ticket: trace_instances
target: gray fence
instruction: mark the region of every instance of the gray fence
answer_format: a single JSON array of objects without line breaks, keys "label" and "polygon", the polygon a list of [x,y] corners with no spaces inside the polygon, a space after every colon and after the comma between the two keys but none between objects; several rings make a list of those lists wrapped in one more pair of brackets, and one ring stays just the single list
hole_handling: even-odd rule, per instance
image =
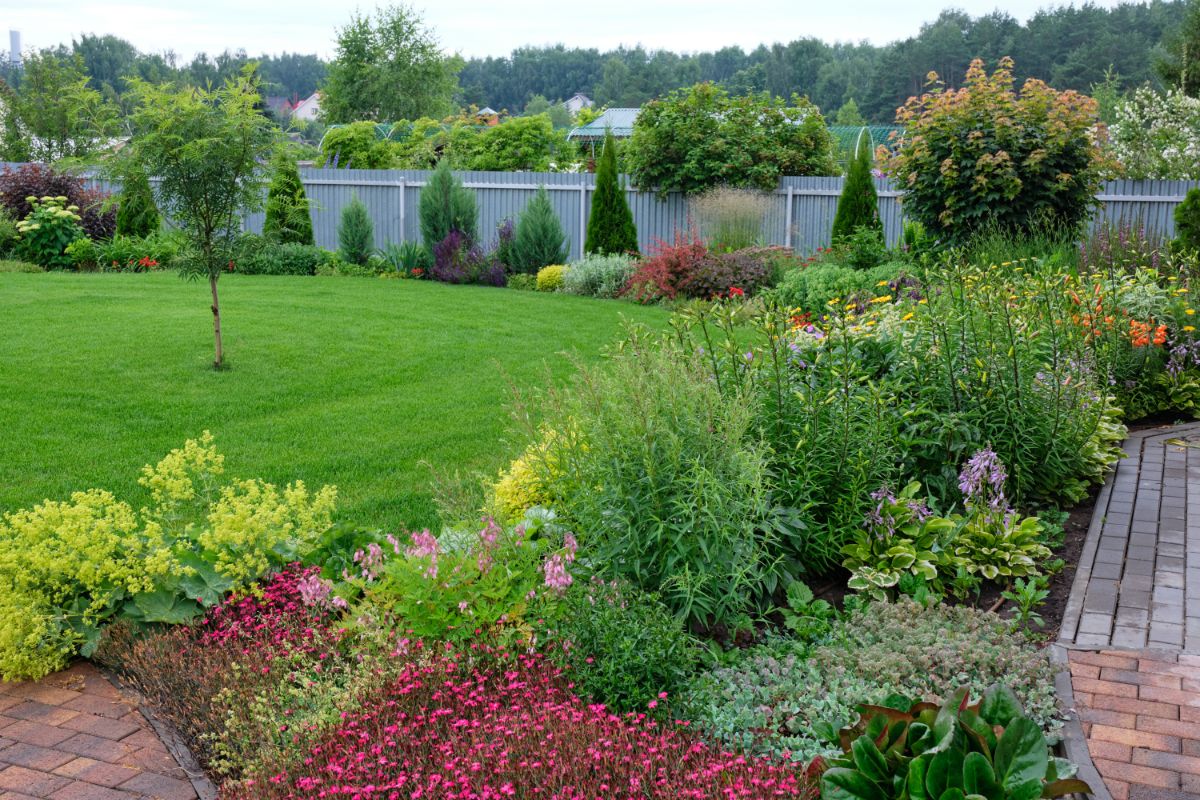
[{"label": "gray fence", "polygon": [[[376,245],[419,239],[419,196],[431,172],[412,170],[358,170],[301,168],[301,176],[309,198],[317,245],[333,249],[337,247],[337,228],[342,208],[356,195],[367,205],[375,226]],[[479,214],[479,229],[487,245],[493,244],[496,227],[507,218],[515,219],[540,185],[545,185],[568,237],[571,257],[577,257],[582,249],[595,183],[594,174],[459,172],[460,179],[475,192]],[[842,177],[785,177],[772,195],[773,202],[764,224],[765,242],[788,247],[805,254],[828,245],[834,216],[843,181]],[[1107,182],[1100,191],[1093,224],[1123,222],[1140,225],[1168,237],[1174,236],[1173,211],[1190,188],[1200,187],[1200,181],[1121,181]],[[676,231],[689,226],[688,199],[674,192],[661,199],[656,193],[628,188],[627,193],[643,252],[656,240],[671,241]],[[904,225],[899,192],[886,179],[876,179],[880,212],[889,244],[898,241]],[[246,230],[261,232],[263,214],[248,215],[244,223]],[[110,190],[114,187],[96,179],[95,185]]]},{"label": "gray fence", "polygon": [[[419,238],[419,194],[429,175],[429,171],[383,170],[303,169],[300,173],[310,199],[317,244],[332,248],[337,245],[337,227],[341,210],[356,194],[367,206],[374,221],[377,245]],[[596,180],[593,174],[458,172],[465,186],[475,191],[479,215],[479,229],[485,238],[491,235],[505,218],[515,219],[540,185],[545,185],[568,237],[572,258],[581,253]],[[773,194],[773,202],[764,225],[765,241],[807,253],[829,244],[832,223],[843,182],[842,177],[786,177]],[[1200,181],[1111,181],[1102,188],[1093,222],[1130,222],[1170,237],[1174,232],[1173,211],[1190,188],[1200,187]],[[689,223],[688,199],[674,192],[661,199],[656,193],[630,189],[626,189],[643,252],[656,240],[668,241]],[[886,179],[876,179],[880,213],[890,245],[898,240],[904,227],[899,193]],[[247,230],[261,231],[262,214],[255,214],[246,219]]]}]

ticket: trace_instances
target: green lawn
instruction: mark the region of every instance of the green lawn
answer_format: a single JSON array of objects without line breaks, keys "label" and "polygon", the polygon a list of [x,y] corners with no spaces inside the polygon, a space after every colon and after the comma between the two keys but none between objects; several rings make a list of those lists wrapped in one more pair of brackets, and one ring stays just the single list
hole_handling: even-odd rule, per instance
[{"label": "green lawn", "polygon": [[397,280],[228,276],[220,281],[226,351],[231,370],[211,370],[212,336],[207,284],[182,282],[175,274],[133,275],[63,274],[0,274],[0,511],[8,511],[85,488],[102,486],[137,504],[144,496],[136,481],[139,468],[206,429],[213,431],[231,476],[337,484],[343,518],[368,526],[394,530],[435,524],[429,464],[444,469],[495,471],[514,455],[507,443],[509,382],[524,386],[571,371],[564,350],[590,360],[619,335],[624,319],[662,325],[665,312],[612,301]]}]

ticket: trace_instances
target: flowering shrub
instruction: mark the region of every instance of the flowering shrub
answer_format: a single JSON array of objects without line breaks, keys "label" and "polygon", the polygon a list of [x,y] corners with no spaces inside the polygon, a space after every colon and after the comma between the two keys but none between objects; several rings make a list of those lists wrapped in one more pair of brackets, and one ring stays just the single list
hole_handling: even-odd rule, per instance
[{"label": "flowering shrub", "polygon": [[1200,99],[1192,97],[1177,89],[1168,89],[1163,95],[1148,87],[1134,90],[1116,109],[1116,121],[1109,130],[1112,153],[1120,163],[1122,176],[1132,179],[1167,179],[1184,180],[1198,177],[1197,165],[1200,161]]},{"label": "flowering shrub", "polygon": [[567,567],[575,560],[578,545],[574,535],[554,523],[554,514],[530,512],[518,525],[506,528],[489,519],[481,530],[470,535],[448,533],[440,539],[425,531],[411,534],[406,546],[393,538],[390,558],[380,551],[358,581],[363,584],[364,597],[355,610],[358,617],[387,620],[421,638],[464,640],[481,631],[506,635],[511,631],[527,640],[532,637],[525,611],[537,596],[556,596],[573,582]]},{"label": "flowering shrub", "polygon": [[80,224],[88,238],[99,241],[111,238],[116,231],[116,208],[104,208],[108,194],[98,190],[87,189],[83,178],[42,164],[26,164],[14,169],[6,166],[0,173],[0,203],[15,220],[25,219],[32,211],[31,199],[62,196],[67,198],[67,204],[78,206],[81,217]]},{"label": "flowering shrub", "polygon": [[1050,220],[1071,230],[1082,222],[1099,186],[1101,154],[1090,133],[1098,115],[1096,101],[1072,91],[1057,92],[1039,80],[1028,79],[1018,93],[1014,89],[1013,60],[1004,57],[990,76],[979,58],[970,63],[963,88],[948,90],[938,87],[907,102],[897,113],[897,121],[906,127],[905,137],[885,166],[904,188],[906,213],[946,240],[962,241],[987,224],[1018,231]]},{"label": "flowering shrub", "polygon": [[997,615],[964,606],[924,605],[902,597],[895,602],[867,604],[834,623],[826,641],[811,649],[789,640],[777,640],[749,652],[736,664],[714,668],[696,679],[686,698],[686,712],[702,731],[730,745],[754,752],[777,754],[787,751],[800,760],[837,751],[836,730],[856,719],[858,703],[881,703],[892,693],[929,700],[943,700],[965,682],[976,696],[997,682],[1011,687],[1028,713],[1039,725],[1053,730],[1060,716],[1053,686],[1054,670],[1043,651]]},{"label": "flowering shrub", "polygon": [[311,494],[301,481],[281,489],[258,480],[223,481],[224,461],[207,433],[168,454],[157,466],[145,466],[139,482],[151,492],[151,504],[137,510],[102,489],[77,492],[66,502],[48,500],[32,508],[7,514],[0,523],[0,678],[38,677],[61,667],[77,651],[90,656],[99,641],[101,626],[117,617],[143,623],[185,623],[219,601],[223,594],[301,556],[313,540],[330,527],[336,492],[331,486]]},{"label": "flowering shrub", "polygon": [[600,705],[589,705],[565,689],[561,675],[538,655],[502,656],[494,663],[475,661],[489,653],[446,651],[426,663],[410,663],[397,678],[310,747],[304,758],[280,762],[226,791],[230,800],[308,797],[386,793],[407,797],[472,799],[537,796],[580,799],[595,797],[752,798],[815,796],[801,768],[796,765],[722,751],[697,740],[681,725],[662,725],[642,714],[617,716]]},{"label": "flowering shrub", "polygon": [[78,206],[69,205],[65,196],[52,197],[47,196],[40,198],[28,198],[31,208],[29,215],[16,225],[19,236],[15,252],[19,257],[48,269],[62,269],[72,265],[71,256],[65,252],[71,243],[85,236],[81,226]]}]

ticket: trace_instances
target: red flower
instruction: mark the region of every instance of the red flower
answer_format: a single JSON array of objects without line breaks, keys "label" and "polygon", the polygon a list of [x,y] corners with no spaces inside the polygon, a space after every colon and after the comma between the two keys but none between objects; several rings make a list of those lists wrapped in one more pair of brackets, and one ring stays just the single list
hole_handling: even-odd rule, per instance
[{"label": "red flower", "polygon": [[730,287],[729,292],[729,297],[743,297],[745,294],[744,290],[738,287]]},{"label": "red flower", "polygon": [[419,277],[424,274],[424,268],[417,267],[412,269],[411,273],[413,277]]}]

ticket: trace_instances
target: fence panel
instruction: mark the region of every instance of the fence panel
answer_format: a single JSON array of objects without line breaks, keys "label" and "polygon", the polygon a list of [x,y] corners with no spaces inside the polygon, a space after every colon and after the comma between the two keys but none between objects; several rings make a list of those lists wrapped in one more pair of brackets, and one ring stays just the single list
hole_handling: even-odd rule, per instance
[{"label": "fence panel", "polygon": [[[357,195],[366,204],[375,226],[376,245],[419,239],[419,196],[432,172],[420,170],[372,170],[304,168],[299,171],[310,201],[316,244],[331,249],[337,248],[337,230],[342,209]],[[533,173],[459,172],[457,177],[476,194],[480,237],[484,246],[495,246],[497,226],[506,219],[516,219],[539,186],[545,185],[568,239],[568,256],[576,259],[582,252],[595,184],[595,175],[584,173]],[[784,177],[772,196],[773,200],[763,225],[765,243],[789,247],[804,255],[828,244],[843,178],[836,177]],[[1104,183],[1099,193],[1091,224],[1130,224],[1168,238],[1174,237],[1174,211],[1191,188],[1200,188],[1200,181],[1118,180]],[[688,199],[677,192],[664,195],[632,188],[627,179],[623,179],[643,253],[657,241],[672,241],[676,232],[691,225]],[[885,178],[875,179],[879,198],[879,211],[889,246],[899,242],[904,224],[901,193]],[[113,191],[119,187],[91,173],[85,176],[89,187]],[[264,217],[260,211],[243,219],[244,229],[260,233]],[[0,164],[14,169],[20,164]]]}]

